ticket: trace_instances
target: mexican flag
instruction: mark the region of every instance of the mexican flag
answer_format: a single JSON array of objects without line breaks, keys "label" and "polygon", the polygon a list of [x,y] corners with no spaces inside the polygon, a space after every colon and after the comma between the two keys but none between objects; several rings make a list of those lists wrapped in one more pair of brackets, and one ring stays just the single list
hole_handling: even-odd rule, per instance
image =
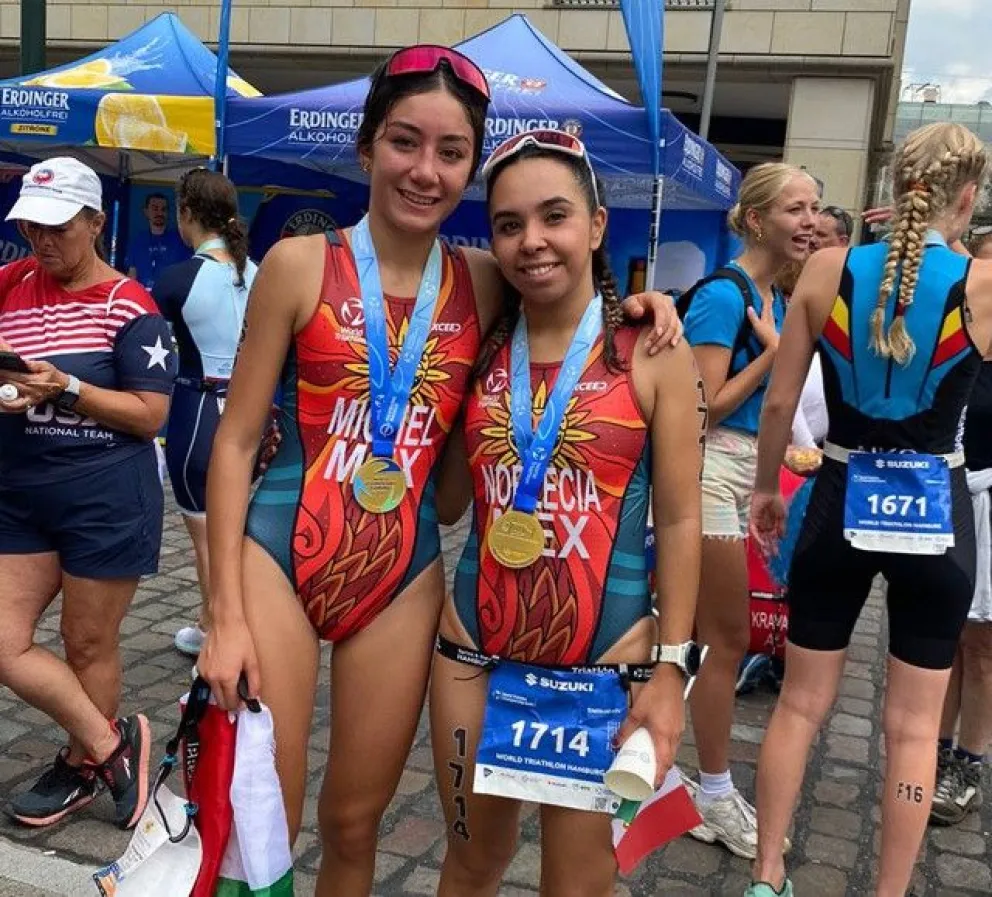
[{"label": "mexican flag", "polygon": [[622,802],[612,821],[614,850],[621,874],[627,875],[634,871],[649,854],[699,825],[702,821],[677,767],[672,767],[661,786],[652,797],[642,803],[626,800]]},{"label": "mexican flag", "polygon": [[242,711],[238,715],[235,764],[230,792],[233,820],[231,832],[220,868],[215,897],[293,897],[294,891],[291,850],[279,781],[275,768],[273,724],[270,712],[263,706],[261,713]]}]

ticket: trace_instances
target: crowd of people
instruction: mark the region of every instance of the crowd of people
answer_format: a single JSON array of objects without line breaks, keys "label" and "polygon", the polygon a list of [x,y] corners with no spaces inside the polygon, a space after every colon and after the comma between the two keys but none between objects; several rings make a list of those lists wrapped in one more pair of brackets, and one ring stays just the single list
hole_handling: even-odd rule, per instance
[{"label": "crowd of people", "polygon": [[[277,767],[292,841],[301,828],[321,642],[332,642],[330,750],[317,810],[323,848],[317,894],[369,894],[380,821],[397,788],[426,701],[448,843],[438,893],[447,897],[495,895],[517,844],[521,800],[540,802],[542,893],[611,895],[616,877],[608,803],[542,772],[522,771],[505,757],[557,740],[549,751],[599,782],[615,751],[635,733],[648,733],[659,785],[674,762],[689,705],[699,759],[699,779],[685,781],[703,821],[690,834],[755,862],[747,897],[790,895],[787,833],[812,743],[835,698],[852,630],[877,575],[885,576],[890,630],[878,896],[905,894],[928,819],[954,824],[980,805],[983,758],[992,737],[992,456],[981,433],[991,416],[992,232],[969,228],[989,160],[983,144],[961,125],[933,124],[911,135],[895,156],[890,237],[859,247],[851,214],[822,202],[815,179],[784,163],[761,164],[747,173],[728,221],[742,250],[675,303],[656,291],[623,299],[607,261],[608,215],[602,186],[579,137],[551,129],[512,136],[482,166],[493,251],[449,247],[438,234],[479,169],[490,90],[482,70],[453,49],[419,46],[398,51],[373,73],[356,147],[369,183],[368,213],[352,227],[279,241],[255,270],[232,183],[219,172],[193,169],[177,184],[178,234],[191,257],[176,261],[162,240],[123,276],[103,261],[101,181],[78,160],[53,157],[30,168],[9,218],[19,222],[32,255],[0,269],[0,449],[0,682],[64,727],[69,741],[33,786],[13,797],[7,811],[23,825],[51,825],[109,790],[121,828],[133,827],[147,803],[151,733],[143,714],[120,717],[119,630],[141,577],[156,572],[164,508],[154,444],[168,413],[167,475],[193,544],[202,599],[200,617],[176,636],[224,709],[238,710],[246,689],[273,712]],[[773,556],[789,523],[779,484],[789,445],[818,457],[788,577],[789,633],[780,694],[761,749],[755,808],[732,781],[729,752],[735,700],[749,639],[748,538]],[[471,529],[447,596],[438,529],[471,509]],[[37,621],[60,592],[65,661],[33,642]],[[276,395],[279,447],[257,473]],[[165,227],[157,194],[145,203],[153,235]],[[645,534],[654,525],[656,568],[647,570]],[[509,708],[523,700],[533,732]]]}]

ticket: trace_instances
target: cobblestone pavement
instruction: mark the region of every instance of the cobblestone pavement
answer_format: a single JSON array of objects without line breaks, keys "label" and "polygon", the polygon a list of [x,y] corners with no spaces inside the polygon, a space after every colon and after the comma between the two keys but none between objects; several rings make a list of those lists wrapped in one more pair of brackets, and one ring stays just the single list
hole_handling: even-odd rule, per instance
[{"label": "cobblestone pavement", "polygon": [[[877,593],[865,611],[852,645],[838,704],[813,752],[796,823],[795,846],[788,863],[798,896],[808,897],[870,894],[877,847],[881,698],[884,669],[884,626],[882,601]],[[164,741],[177,723],[176,700],[188,684],[190,663],[172,648],[173,632],[192,618],[199,598],[186,532],[175,512],[168,513],[160,574],[142,585],[122,630],[126,712],[140,709],[149,715],[157,741],[154,757],[161,757]],[[423,721],[397,795],[383,823],[375,886],[376,895],[431,895],[435,892],[443,849],[444,826],[434,786],[426,725]],[[618,888],[618,895],[683,897],[740,896],[748,880],[747,864],[721,849],[683,838],[656,854]],[[992,828],[992,801],[980,815],[973,815],[958,828],[930,831],[911,893],[915,897],[975,897],[992,892],[989,839]],[[0,799],[29,785],[62,743],[62,733],[43,715],[0,688]],[[111,806],[106,797],[58,826],[40,832],[14,826],[4,818],[0,823],[1,838],[90,865],[106,863],[122,854],[129,837],[110,826]],[[329,711],[325,664],[310,750],[310,798],[306,807],[305,828],[297,846],[297,894],[311,895],[320,851],[315,825],[315,797],[326,760]],[[734,778],[744,793],[752,796],[756,757],[774,698],[767,692],[740,698],[732,752]],[[536,894],[539,863],[536,819],[529,814],[524,822],[520,847],[500,893],[510,897]],[[42,621],[39,638],[58,651],[57,606]],[[461,545],[460,530],[446,533],[446,563],[450,574]],[[696,757],[690,729],[680,753],[680,765],[694,772]],[[0,877],[0,895],[48,894],[6,880]]]}]

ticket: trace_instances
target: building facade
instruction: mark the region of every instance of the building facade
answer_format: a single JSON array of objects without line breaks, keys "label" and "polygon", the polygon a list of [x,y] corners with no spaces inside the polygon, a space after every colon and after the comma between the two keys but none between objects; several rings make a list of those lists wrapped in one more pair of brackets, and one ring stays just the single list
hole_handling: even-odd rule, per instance
[{"label": "building facade", "polygon": [[[711,140],[739,165],[780,158],[804,166],[823,182],[827,200],[855,211],[865,207],[879,162],[892,136],[910,0],[729,0],[722,36]],[[391,49],[417,41],[450,44],[480,32],[515,12],[525,13],[542,32],[623,95],[636,102],[638,96],[621,15],[614,0],[235,0],[231,27],[232,66],[265,93],[322,85],[364,74]],[[220,0],[183,0],[177,3],[109,0],[47,0],[48,65],[69,61],[125,34],[164,11],[175,11],[189,28],[209,43],[217,39]],[[665,105],[692,127],[698,122],[713,0],[665,0]],[[0,76],[17,73],[20,0],[0,0]]]}]

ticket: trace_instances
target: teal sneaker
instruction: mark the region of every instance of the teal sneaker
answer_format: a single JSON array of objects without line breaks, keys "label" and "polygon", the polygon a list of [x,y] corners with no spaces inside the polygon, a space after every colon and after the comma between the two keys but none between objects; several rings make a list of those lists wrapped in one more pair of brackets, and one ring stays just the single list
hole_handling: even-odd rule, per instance
[{"label": "teal sneaker", "polygon": [[748,887],[744,893],[744,897],[793,897],[793,888],[790,880],[786,878],[781,890],[776,890],[769,884],[765,882],[752,882]]}]

